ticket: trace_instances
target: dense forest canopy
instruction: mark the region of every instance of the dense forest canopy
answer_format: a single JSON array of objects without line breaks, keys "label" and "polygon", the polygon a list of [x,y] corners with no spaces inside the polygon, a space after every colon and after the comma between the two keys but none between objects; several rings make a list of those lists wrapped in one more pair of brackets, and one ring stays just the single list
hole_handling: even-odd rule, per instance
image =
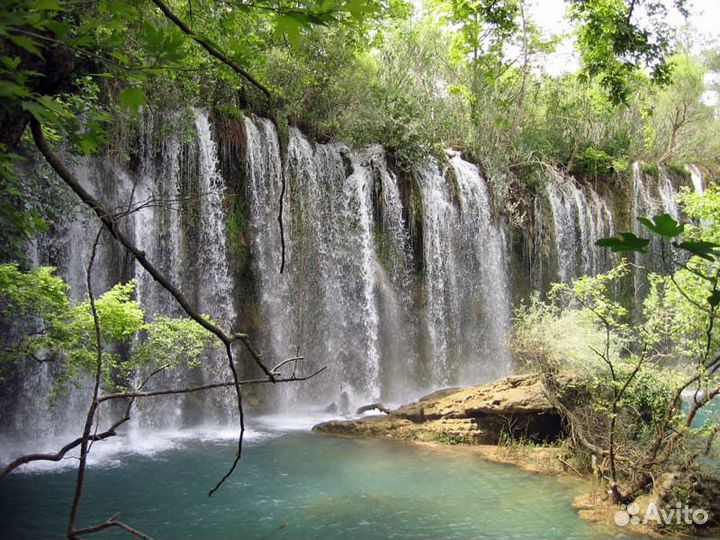
[{"label": "dense forest canopy", "polygon": [[525,180],[539,163],[555,164],[580,175],[624,173],[635,159],[668,163],[687,161],[711,165],[717,155],[715,107],[700,99],[707,88],[705,75],[717,68],[717,51],[709,44],[698,44],[667,23],[668,13],[686,14],[684,2],[601,0],[567,1],[567,16],[581,65],[580,72],[551,76],[543,68],[543,57],[557,46],[561,36],[548,35],[532,17],[540,8],[518,0],[431,1],[424,3],[365,0],[306,2],[70,2],[64,1],[7,1],[0,24],[3,37],[2,70],[3,168],[11,168],[27,118],[31,115],[72,143],[75,152],[86,154],[99,151],[107,141],[109,116],[123,109],[129,116],[146,104],[166,107],[187,102],[216,107],[231,115],[249,109],[275,117],[281,125],[298,124],[322,139],[340,139],[358,144],[382,143],[406,163],[421,152],[448,146],[458,147],[488,168],[509,169]]}]

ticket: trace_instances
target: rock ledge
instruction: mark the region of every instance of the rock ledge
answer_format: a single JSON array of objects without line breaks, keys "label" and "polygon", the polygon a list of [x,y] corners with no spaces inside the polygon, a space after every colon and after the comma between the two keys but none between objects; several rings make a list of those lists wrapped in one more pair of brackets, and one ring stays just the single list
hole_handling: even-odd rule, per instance
[{"label": "rock ledge", "polygon": [[337,420],[318,424],[312,430],[317,432],[348,436],[379,437],[406,440],[435,441],[453,444],[461,443],[474,444],[496,444],[509,434],[516,439],[538,442],[551,442],[563,436],[563,426],[561,416],[546,398],[540,377],[535,374],[509,376],[489,384],[464,388],[452,388],[439,391],[393,410],[387,415],[368,417],[356,420]]}]

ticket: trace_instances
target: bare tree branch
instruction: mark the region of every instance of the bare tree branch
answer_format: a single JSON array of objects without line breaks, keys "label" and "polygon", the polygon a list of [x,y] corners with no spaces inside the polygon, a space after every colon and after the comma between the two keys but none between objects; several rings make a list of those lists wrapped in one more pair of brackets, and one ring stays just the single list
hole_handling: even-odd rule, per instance
[{"label": "bare tree branch", "polygon": [[105,521],[97,525],[76,529],[74,538],[78,538],[81,536],[102,531],[114,527],[124,530],[134,536],[143,540],[153,540],[151,537],[137,530],[132,528],[124,523],[117,520],[118,514],[116,513]]},{"label": "bare tree branch", "polygon": [[68,538],[75,538],[75,526],[78,508],[84,485],[88,448],[91,436],[91,431],[98,405],[98,397],[102,376],[102,367],[103,345],[99,318],[95,303],[92,280],[92,270],[102,230],[100,227],[94,241],[87,269],[87,288],[94,325],[96,344],[96,362],[92,398],[87,414],[82,439],[80,445],[80,458],[72,503],[69,515],[67,534]]},{"label": "bare tree branch", "polygon": [[[235,385],[235,381],[226,381],[183,388],[167,389],[152,391],[131,391],[105,395],[97,399],[100,403],[113,400],[131,398],[142,398],[192,393],[214,389],[231,387]],[[309,375],[301,377],[294,377],[283,379],[276,379],[272,381],[262,378],[237,381],[241,385],[271,383],[280,383],[306,381],[318,375],[328,368],[322,367]]]}]

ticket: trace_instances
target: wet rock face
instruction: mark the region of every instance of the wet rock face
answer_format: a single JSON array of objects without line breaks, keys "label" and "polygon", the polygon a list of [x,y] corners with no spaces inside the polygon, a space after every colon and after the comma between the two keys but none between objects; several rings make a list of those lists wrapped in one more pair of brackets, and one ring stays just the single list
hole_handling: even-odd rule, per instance
[{"label": "wet rock face", "polygon": [[387,416],[369,417],[357,420],[325,422],[314,427],[314,431],[350,436],[385,437],[403,439],[432,440],[451,443],[496,444],[504,437],[539,442],[553,441],[564,436],[561,416],[545,397],[541,380],[537,375],[517,375],[507,377],[486,385],[464,388],[454,388],[439,391],[391,411]]}]

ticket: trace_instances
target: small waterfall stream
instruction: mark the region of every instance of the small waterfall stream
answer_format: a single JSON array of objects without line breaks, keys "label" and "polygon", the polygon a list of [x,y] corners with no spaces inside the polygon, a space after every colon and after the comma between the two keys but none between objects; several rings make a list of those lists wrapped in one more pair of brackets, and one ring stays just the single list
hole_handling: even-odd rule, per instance
[{"label": "small waterfall stream", "polygon": [[[679,219],[680,210],[676,201],[677,191],[675,186],[666,169],[662,167],[659,169],[660,175],[657,179],[645,174],[640,163],[636,162],[633,166],[633,194],[632,209],[634,218],[647,216],[651,217],[665,213],[670,215],[675,219]],[[635,254],[635,262],[639,268],[634,274],[635,299],[639,301],[645,295],[645,277],[647,270],[653,271],[663,268],[664,263],[658,255],[647,255]],[[648,237],[647,232],[637,219],[633,219],[633,232],[639,236]],[[660,242],[656,237],[651,236],[650,253],[659,253]]]},{"label": "small waterfall stream", "polygon": [[594,190],[589,190],[589,195],[572,181],[557,174],[547,187],[547,194],[551,209],[554,226],[555,243],[560,281],[567,282],[582,275],[594,275],[609,269],[610,258],[606,251],[595,246],[595,242],[601,238],[614,235],[615,229],[614,218],[605,200]]},{"label": "small waterfall stream", "polygon": [[457,351],[452,349],[459,344],[459,337],[456,333],[457,327],[454,323],[459,319],[459,303],[457,281],[458,275],[454,272],[455,252],[453,225],[458,222],[458,210],[451,202],[445,179],[435,161],[430,161],[417,169],[416,174],[422,191],[425,277],[425,300],[426,304],[425,321],[432,361],[431,369],[432,377],[442,384],[449,384],[452,359],[457,356]]},{"label": "small waterfall stream", "polygon": [[704,192],[704,181],[702,173],[696,164],[690,164],[685,166],[685,169],[690,173],[692,185],[694,190],[696,194],[702,195]]}]

